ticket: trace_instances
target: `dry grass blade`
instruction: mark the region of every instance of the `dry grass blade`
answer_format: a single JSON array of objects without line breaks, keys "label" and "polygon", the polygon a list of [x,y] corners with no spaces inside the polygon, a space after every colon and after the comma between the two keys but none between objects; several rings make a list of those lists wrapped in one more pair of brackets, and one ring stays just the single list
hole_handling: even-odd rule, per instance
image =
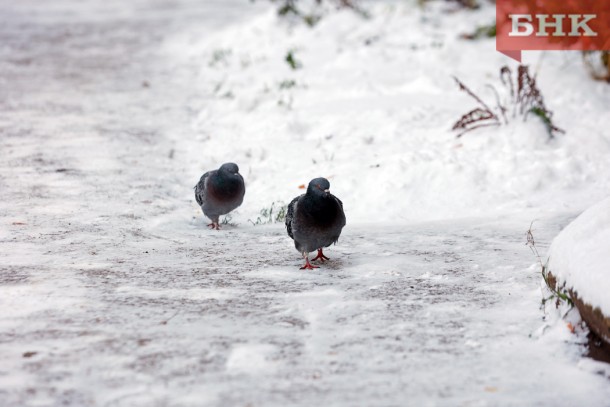
[{"label": "dry grass blade", "polygon": [[454,75],[454,80],[456,81],[460,88],[460,89],[468,94],[473,98],[495,117],[498,118],[493,113],[489,107],[485,104],[481,98],[480,98],[456,77]]},{"label": "dry grass blade", "polygon": [[[503,85],[508,91],[510,95],[510,102],[513,107],[513,118],[518,113],[525,121],[530,113],[540,118],[545,126],[550,138],[554,137],[556,133],[565,133],[554,124],[552,119],[553,113],[547,109],[541,92],[536,83],[536,79],[530,76],[528,66],[520,65],[517,71],[516,78],[513,80],[513,74],[510,68],[505,66],[500,69],[500,79]],[[467,132],[482,127],[502,124],[496,113],[478,96],[458,79],[454,77],[460,88],[478,102],[480,107],[470,111],[460,117],[453,126],[452,130],[462,130],[456,137],[460,137]],[[504,124],[508,124],[506,113],[508,109],[501,103],[499,94],[494,86],[488,85],[494,93],[496,101],[496,108],[504,119]]]},{"label": "dry grass blade", "polygon": [[464,134],[477,128],[491,126],[500,125],[500,121],[497,115],[490,109],[488,105],[483,102],[484,101],[458,79],[455,76],[454,79],[458,85],[461,91],[465,92],[479,103],[481,107],[472,110],[461,116],[459,120],[453,125],[452,130],[462,130],[456,137],[460,137]]},{"label": "dry grass blade", "polygon": [[464,130],[456,137],[460,137],[467,132],[473,130],[477,128],[486,126],[499,125],[500,123],[493,122],[489,122],[485,123],[486,121],[491,120],[498,119],[489,111],[481,108],[477,108],[463,115],[453,126],[452,130],[457,130],[459,129]]},{"label": "dry grass blade", "polygon": [[504,86],[509,88],[510,92],[511,98],[514,102],[515,94],[514,86],[512,78],[512,72],[508,66],[505,66],[501,68],[500,73],[500,78]]}]

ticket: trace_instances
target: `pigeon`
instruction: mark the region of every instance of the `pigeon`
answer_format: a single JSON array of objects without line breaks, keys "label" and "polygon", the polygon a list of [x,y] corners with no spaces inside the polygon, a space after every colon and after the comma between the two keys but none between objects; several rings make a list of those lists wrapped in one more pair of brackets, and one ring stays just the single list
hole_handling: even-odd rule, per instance
[{"label": "pigeon", "polygon": [[230,212],[242,204],[245,192],[245,186],[243,178],[239,173],[239,167],[234,163],[225,163],[217,170],[208,171],[202,175],[198,183],[194,188],[196,201],[200,206],[204,215],[211,219],[212,223],[208,225],[210,228],[219,230],[219,216]]},{"label": "pigeon", "polygon": [[318,253],[312,261],[319,259],[323,262],[330,259],[323,254],[323,248],[337,242],[346,221],[342,202],[329,192],[330,184],[326,178],[316,178],[310,181],[306,193],[293,199],[288,206],[285,221],[288,235],[294,240],[295,247],[303,256],[306,264],[300,268],[310,270],[320,267],[311,265],[307,254],[317,249]]}]

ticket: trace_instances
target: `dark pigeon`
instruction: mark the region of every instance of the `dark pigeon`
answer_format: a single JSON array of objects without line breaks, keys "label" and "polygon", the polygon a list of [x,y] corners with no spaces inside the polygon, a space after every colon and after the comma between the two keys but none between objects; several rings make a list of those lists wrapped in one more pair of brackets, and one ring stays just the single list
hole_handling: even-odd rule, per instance
[{"label": "dark pigeon", "polygon": [[200,206],[204,215],[212,220],[212,224],[207,225],[213,229],[219,230],[219,216],[230,212],[242,204],[245,192],[245,186],[243,178],[239,173],[239,169],[237,165],[233,163],[224,163],[218,170],[214,170],[204,173],[195,187],[195,197],[197,202]]},{"label": "dark pigeon", "polygon": [[293,199],[288,206],[285,222],[288,234],[294,241],[296,249],[302,254],[305,260],[305,265],[300,269],[313,269],[319,267],[309,264],[308,253],[317,250],[318,254],[312,261],[319,259],[322,261],[330,259],[323,254],[323,248],[337,242],[346,221],[342,202],[329,192],[330,185],[328,180],[324,178],[316,178],[309,183],[306,193]]}]

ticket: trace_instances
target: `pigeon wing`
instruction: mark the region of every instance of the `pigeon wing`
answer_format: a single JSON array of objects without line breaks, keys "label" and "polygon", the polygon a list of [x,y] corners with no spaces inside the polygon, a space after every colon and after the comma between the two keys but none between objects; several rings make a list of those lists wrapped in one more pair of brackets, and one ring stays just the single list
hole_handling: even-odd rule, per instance
[{"label": "pigeon wing", "polygon": [[294,239],[292,231],[292,223],[294,216],[294,211],[297,201],[304,195],[302,195],[293,199],[289,204],[287,208],[287,213],[285,219],[285,223],[287,230],[288,235],[293,239]]},{"label": "pigeon wing", "polygon": [[196,202],[201,206],[202,206],[204,202],[206,189],[206,179],[211,175],[212,171],[208,171],[202,175],[199,181],[195,187],[194,186]]}]

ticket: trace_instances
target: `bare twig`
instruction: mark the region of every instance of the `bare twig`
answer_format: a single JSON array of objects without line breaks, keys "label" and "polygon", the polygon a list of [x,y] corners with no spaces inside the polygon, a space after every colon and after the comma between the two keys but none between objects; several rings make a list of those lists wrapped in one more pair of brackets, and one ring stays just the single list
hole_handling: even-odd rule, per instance
[{"label": "bare twig", "polygon": [[527,240],[526,244],[531,250],[536,257],[542,269],[544,267],[542,263],[541,258],[535,244],[535,241],[532,229],[533,223],[537,220],[532,220],[532,221],[529,228],[526,233],[526,236]]},{"label": "bare twig", "polygon": [[561,300],[565,301],[567,303],[572,307],[575,305],[564,287],[558,287],[557,281],[551,279],[550,272],[548,268],[548,260],[546,264],[542,264],[542,260],[537,249],[535,240],[532,229],[533,224],[535,221],[534,219],[531,223],[529,228],[526,233],[526,237],[527,241],[526,244],[532,251],[532,252],[536,257],[541,268],[541,274],[546,286],[551,292],[550,296],[542,299],[541,304],[543,307],[550,299],[557,299],[556,303],[556,307],[558,307]]}]

